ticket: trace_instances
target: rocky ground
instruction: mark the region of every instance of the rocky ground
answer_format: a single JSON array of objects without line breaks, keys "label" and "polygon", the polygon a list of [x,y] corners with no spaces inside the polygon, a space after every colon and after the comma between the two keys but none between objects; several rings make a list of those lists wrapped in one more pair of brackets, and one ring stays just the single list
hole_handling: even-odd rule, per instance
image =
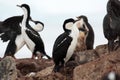
[{"label": "rocky ground", "polygon": [[7,57],[3,59],[1,59],[0,64],[0,80],[35,80],[103,80],[103,77],[107,75],[109,72],[113,71],[117,73],[119,76],[120,72],[120,48],[114,51],[109,53],[106,45],[100,45],[95,48],[96,49],[83,51],[82,52],[74,53],[73,58],[75,59],[70,61],[69,61],[64,68],[61,68],[60,72],[55,73],[52,71],[54,66],[54,64],[52,60],[44,59],[40,60],[26,59],[16,59],[16,60],[10,57]]}]

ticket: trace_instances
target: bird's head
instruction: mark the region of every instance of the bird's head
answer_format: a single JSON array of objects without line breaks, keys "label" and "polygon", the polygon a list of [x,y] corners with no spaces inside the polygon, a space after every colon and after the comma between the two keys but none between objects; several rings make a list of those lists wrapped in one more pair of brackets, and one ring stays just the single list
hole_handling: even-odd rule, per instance
[{"label": "bird's head", "polygon": [[75,21],[74,19],[70,18],[68,19],[66,19],[63,24],[63,28],[65,32],[70,32],[71,28],[73,25]]},{"label": "bird's head", "polygon": [[29,5],[25,4],[21,4],[23,5],[16,5],[19,7],[23,9],[23,11],[29,14],[30,14],[30,9]]}]

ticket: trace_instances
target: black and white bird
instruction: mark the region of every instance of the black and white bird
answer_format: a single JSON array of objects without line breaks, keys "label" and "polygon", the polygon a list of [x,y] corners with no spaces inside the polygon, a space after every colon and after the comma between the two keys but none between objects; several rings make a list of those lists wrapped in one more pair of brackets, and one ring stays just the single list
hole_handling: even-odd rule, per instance
[{"label": "black and white bird", "polygon": [[16,52],[16,45],[15,41],[17,36],[21,34],[21,26],[20,28],[19,24],[22,20],[23,16],[15,16],[11,17],[5,20],[0,22],[0,35],[1,41],[2,39],[4,43],[5,42],[9,41],[9,42],[6,49],[4,56],[4,57],[9,56],[11,56],[15,58],[14,55]]},{"label": "black and white bird", "polygon": [[[22,23],[23,16],[24,15],[20,16],[16,16],[10,17],[4,20],[5,21],[0,21],[0,37],[3,41],[4,42],[5,42],[11,39],[12,33],[16,33],[16,35],[17,35],[21,34],[20,30],[21,28],[19,24],[21,21]],[[42,22],[33,20],[32,19],[30,16],[29,20],[33,22],[34,24],[35,22],[35,26],[32,28],[36,31],[39,32],[43,30],[44,26],[44,24]],[[31,26],[29,24],[26,25]]]},{"label": "black and white bird", "polygon": [[[0,35],[1,41],[2,39],[4,43],[5,42],[9,40],[9,42],[6,50],[5,53],[4,57],[7,56],[11,56],[15,58],[14,55],[20,48],[22,48],[23,45],[24,47],[25,42],[23,42],[19,39],[22,39],[21,32],[21,26],[19,25],[21,21],[22,23],[23,16],[14,16],[12,17],[11,17],[5,20],[0,22]],[[31,30],[35,29],[35,31],[42,31],[44,27],[44,24],[42,22],[36,21],[34,21],[30,18],[32,17],[27,18],[36,24],[34,28],[33,26],[33,29],[31,28],[29,24],[27,24]]]},{"label": "black and white bird", "polygon": [[[40,36],[37,31],[36,31],[30,26],[28,26],[29,22],[30,14],[30,8],[27,4],[23,4],[19,6],[18,4],[18,6],[22,8],[24,12],[22,23],[20,24],[21,28],[21,34],[22,35],[18,36],[17,37],[16,41],[15,41],[17,45],[16,45],[18,49],[21,48],[25,43],[29,49],[30,49],[33,54],[32,53],[32,58],[34,58],[38,56],[39,55],[43,55],[41,56],[45,55],[48,59],[51,59],[51,57],[47,55],[45,51],[43,42]],[[21,45],[20,43],[21,41]]]},{"label": "black and white bird", "polygon": [[[14,54],[19,50],[16,50],[16,45],[15,40],[17,39],[17,35],[18,37],[21,33],[21,28],[19,24],[21,21],[22,23],[23,16],[14,16],[12,17],[5,19],[7,20],[1,21],[0,22],[0,37],[3,42],[5,42],[9,41],[8,45],[6,49],[4,57],[6,56],[10,56],[14,57]],[[31,20],[34,24],[35,22],[35,26],[32,28],[37,31],[42,31],[44,27],[44,24],[43,23],[39,21],[35,21],[31,19],[31,16],[29,20]],[[29,24],[26,25],[31,26]]]},{"label": "black and white bird", "polygon": [[[87,49],[88,50],[95,48],[94,47],[94,31],[92,27],[89,23],[87,17],[83,15],[79,16],[77,18],[79,21],[80,19],[83,20],[83,26],[81,27],[85,27],[88,32],[86,39],[86,43],[85,41]],[[80,27],[79,26],[79,28],[80,28]]]},{"label": "black and white bird", "polygon": [[65,20],[63,25],[63,29],[66,31],[59,36],[58,37],[55,42],[53,48],[52,57],[53,55],[53,60],[55,64],[53,71],[56,72],[58,72],[60,68],[64,65],[64,63],[68,62],[69,60],[73,54],[76,47],[78,38],[79,36],[79,31],[84,32],[82,28],[80,31],[77,27],[77,26],[81,26],[82,25],[80,20],[76,21],[74,19],[70,18],[70,19]]}]

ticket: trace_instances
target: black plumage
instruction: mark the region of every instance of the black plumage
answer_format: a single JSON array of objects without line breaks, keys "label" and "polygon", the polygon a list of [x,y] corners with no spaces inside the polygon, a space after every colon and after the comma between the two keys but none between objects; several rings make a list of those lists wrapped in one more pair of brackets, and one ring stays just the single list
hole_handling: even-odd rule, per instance
[{"label": "black plumage", "polygon": [[108,14],[104,17],[103,24],[103,32],[105,37],[108,41],[108,51],[113,51],[114,47],[114,41],[117,37],[117,35],[116,31],[111,28],[110,25],[110,16],[109,18]]},{"label": "black plumage", "polygon": [[59,71],[60,67],[62,67],[64,64],[64,59],[66,56],[67,51],[71,43],[72,39],[67,33],[64,33],[60,35],[56,40],[54,44],[53,51],[53,60],[55,64],[54,70],[55,72]]},{"label": "black plumage", "polygon": [[[37,52],[39,52],[44,55],[49,59],[51,59],[51,57],[46,54],[43,42],[39,34],[31,30],[27,30],[25,31],[28,36],[35,44],[35,45],[32,57],[33,58],[38,56]],[[27,45],[27,44],[26,43],[26,45]]]},{"label": "black plumage", "polygon": [[4,43],[5,42],[12,39],[14,35],[18,35],[21,34],[21,30],[20,32],[21,26],[20,28],[19,24],[22,20],[23,16],[15,16],[8,18],[5,20],[0,22],[0,32],[1,36],[0,34],[1,41],[2,39]]},{"label": "black plumage", "polygon": [[117,0],[109,0],[107,4],[107,13],[104,18],[103,23],[103,30],[105,38],[108,40],[108,49],[109,51],[113,51],[114,49],[114,43],[118,36],[119,38],[119,42],[118,40],[119,44],[120,47],[120,2]]},{"label": "black plumage", "polygon": [[14,55],[16,51],[16,47],[17,47],[15,43],[15,40],[18,34],[19,36],[21,33],[21,29],[20,31],[21,28],[19,24],[22,20],[23,16],[14,16],[9,18],[8,18],[5,20],[0,22],[0,37],[3,42],[7,42],[9,39],[9,42],[6,49],[4,56],[5,57],[6,56],[10,56],[14,57]]},{"label": "black plumage", "polygon": [[53,49],[52,55],[53,59],[53,60],[55,64],[53,71],[56,72],[58,72],[60,68],[64,65],[65,61],[66,60],[64,60],[67,54],[68,49],[73,39],[71,36],[69,36],[71,32],[71,31],[69,28],[68,30],[69,26],[67,24],[76,22],[71,18],[70,19],[66,19],[63,24],[63,29],[65,32],[58,36],[54,44]]}]

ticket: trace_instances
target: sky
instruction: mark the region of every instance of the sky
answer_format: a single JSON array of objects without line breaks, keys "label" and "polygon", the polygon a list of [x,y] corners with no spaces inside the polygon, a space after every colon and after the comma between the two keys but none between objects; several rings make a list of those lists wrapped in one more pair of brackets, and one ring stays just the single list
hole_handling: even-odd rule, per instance
[{"label": "sky", "polygon": [[[40,34],[45,46],[46,53],[51,56],[52,56],[52,50],[54,43],[56,39],[63,31],[62,25],[63,25],[64,20],[70,18],[74,18],[74,19],[78,16],[83,15],[87,16],[88,20],[92,27],[94,31],[95,35],[95,39],[94,48],[99,45],[108,43],[104,36],[103,32],[103,28],[102,23],[103,25],[103,19],[106,13],[106,7],[108,0],[0,0],[0,21],[3,21],[9,17],[13,16],[22,15],[23,13],[22,9],[19,8],[15,5],[20,5],[24,3],[28,4],[30,6],[31,12],[31,18],[32,16],[33,20],[37,20],[43,22],[44,24],[44,30],[38,33]],[[30,58],[32,54],[29,49],[25,46],[21,49],[15,54],[16,58]],[[4,44],[0,39],[0,57],[3,57],[5,51],[7,46],[8,42],[4,42]]]}]

